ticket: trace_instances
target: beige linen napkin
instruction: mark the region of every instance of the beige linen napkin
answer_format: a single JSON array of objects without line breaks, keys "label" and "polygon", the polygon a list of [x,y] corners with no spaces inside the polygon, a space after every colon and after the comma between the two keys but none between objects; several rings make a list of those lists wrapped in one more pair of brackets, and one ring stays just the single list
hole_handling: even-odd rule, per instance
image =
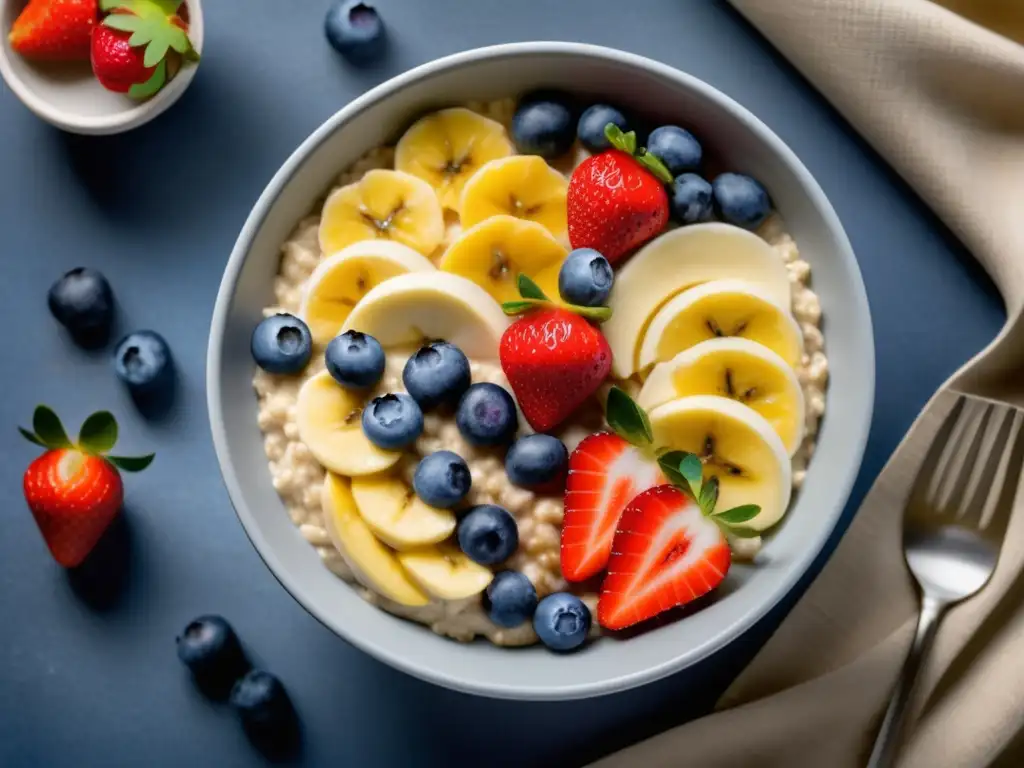
[{"label": "beige linen napkin", "polygon": [[[1024,0],[944,0],[945,7],[927,0],[730,0],[832,103],[903,176],[973,252],[999,286],[1011,318],[997,340],[960,370],[927,405],[873,486],[833,558],[776,633],[721,700],[717,713],[674,729],[598,762],[599,768],[685,766],[704,768],[747,766],[834,768],[864,765],[890,691],[910,643],[918,609],[917,593],[903,563],[900,538],[902,503],[930,441],[955,398],[953,389],[1002,398],[1024,406],[1024,46]],[[904,744],[900,765],[909,768],[978,768],[989,765],[1024,767],[1024,497],[1021,493],[994,579],[978,597],[950,610],[922,670],[913,709],[919,716]]]}]

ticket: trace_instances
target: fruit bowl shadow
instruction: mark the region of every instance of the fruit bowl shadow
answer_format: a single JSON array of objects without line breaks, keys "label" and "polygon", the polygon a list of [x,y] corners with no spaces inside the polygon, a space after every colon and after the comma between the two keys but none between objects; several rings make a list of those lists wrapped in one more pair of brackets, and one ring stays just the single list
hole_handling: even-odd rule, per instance
[{"label": "fruit bowl shadow", "polygon": [[[147,123],[162,113],[178,100],[194,78],[199,63],[185,65],[162,90],[150,99],[142,102],[134,101],[126,95],[105,90],[93,76],[89,62],[31,62],[13,51],[7,36],[16,18],[27,4],[27,0],[0,0],[0,73],[7,85],[25,106],[40,118],[60,129],[72,133],[90,135],[106,135],[122,133]],[[187,0],[190,39],[198,52],[203,51],[204,27],[202,0]]]},{"label": "fruit bowl shadow", "polygon": [[[409,71],[368,92],[333,116],[298,148],[272,179],[246,221],[227,265],[214,311],[208,352],[207,397],[215,448],[232,502],[250,539],[273,574],[308,611],[338,635],[381,660],[414,676],[458,690],[492,697],[539,700],[584,698],[636,687],[688,667],[735,640],[783,598],[812,564],[838,521],[860,465],[873,407],[874,357],[870,316],[862,279],[845,232],[823,192],[793,152],[751,113],[707,84],[655,61],[605,48],[557,41],[495,46],[457,54]],[[282,244],[344,169],[371,148],[394,141],[415,117],[428,109],[517,95],[541,87],[554,87],[620,105],[650,120],[681,124],[705,139],[726,166],[762,180],[809,263],[825,315],[842,321],[829,323],[826,341],[832,379],[815,459],[784,523],[767,540],[761,558],[766,567],[735,567],[720,594],[704,606],[618,640],[598,640],[572,655],[555,654],[536,646],[513,653],[482,641],[464,645],[432,634],[429,629],[394,617],[370,605],[324,567],[315,550],[298,533],[272,485],[257,420],[249,337],[270,302]]]}]

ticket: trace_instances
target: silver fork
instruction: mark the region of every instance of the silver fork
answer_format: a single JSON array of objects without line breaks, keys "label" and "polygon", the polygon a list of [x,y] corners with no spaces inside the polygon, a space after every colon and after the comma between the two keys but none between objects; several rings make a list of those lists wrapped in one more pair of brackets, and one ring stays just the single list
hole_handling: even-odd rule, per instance
[{"label": "silver fork", "polygon": [[1024,437],[1017,409],[971,396],[960,395],[930,447],[912,488],[904,515],[903,542],[906,563],[920,588],[921,608],[915,637],[897,682],[870,757],[868,768],[885,768],[894,765],[905,720],[907,706],[922,659],[929,650],[942,615],[952,605],[978,592],[992,576],[1008,525],[1024,458]]}]

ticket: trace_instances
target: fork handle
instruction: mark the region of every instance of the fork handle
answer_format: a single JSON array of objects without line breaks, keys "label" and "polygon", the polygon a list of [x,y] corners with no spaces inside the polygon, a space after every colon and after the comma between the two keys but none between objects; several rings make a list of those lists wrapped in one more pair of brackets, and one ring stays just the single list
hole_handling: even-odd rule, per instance
[{"label": "fork handle", "polygon": [[869,759],[868,768],[889,768],[895,765],[901,735],[905,724],[908,702],[913,689],[922,660],[932,644],[940,619],[947,605],[933,598],[924,597],[922,604],[915,636],[895,687]]}]

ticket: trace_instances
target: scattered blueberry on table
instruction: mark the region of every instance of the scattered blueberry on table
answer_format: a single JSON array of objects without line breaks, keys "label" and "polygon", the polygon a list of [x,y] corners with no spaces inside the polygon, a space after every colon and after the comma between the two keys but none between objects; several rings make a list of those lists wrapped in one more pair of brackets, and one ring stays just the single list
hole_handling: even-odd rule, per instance
[{"label": "scattered blueberry on table", "polygon": [[505,508],[492,504],[483,504],[472,508],[459,522],[457,529],[457,538],[461,549],[470,559],[481,565],[496,565],[511,557],[518,547],[519,542],[518,527],[515,519]]},{"label": "scattered blueberry on table", "polygon": [[169,346],[161,335],[150,329],[132,333],[123,338],[118,344],[114,354],[115,373],[126,385],[132,396],[145,398],[165,393],[172,385],[174,378],[174,366]]},{"label": "scattered blueberry on table", "polygon": [[251,338],[251,353],[256,363],[267,372],[277,374],[294,374],[303,370],[310,360],[312,352],[312,336],[306,323],[293,315],[286,313],[278,313],[262,320],[255,328]]},{"label": "scattered blueberry on table", "polygon": [[451,508],[460,502],[469,492],[472,481],[470,470],[465,460],[452,451],[442,450],[433,453],[423,458],[416,467],[413,480],[413,487],[417,495],[428,505],[439,508]]},{"label": "scattered blueberry on table", "polygon": [[343,0],[334,4],[329,10],[325,19],[325,33],[331,45],[348,60],[357,65],[367,65],[381,58],[385,53],[387,41],[386,29],[382,19],[375,7],[366,3]]},{"label": "scattered blueberry on table", "polygon": [[682,224],[693,224],[711,221],[714,217],[712,185],[699,175],[694,173],[683,173],[675,178],[670,188],[670,209],[673,219]]},{"label": "scattered blueberry on table", "polygon": [[683,173],[698,170],[702,160],[702,147],[695,137],[688,131],[677,126],[668,125],[657,128],[649,134],[646,148],[647,152],[656,155],[667,168],[673,177],[677,176]]},{"label": "scattered blueberry on table", "polygon": [[492,383],[481,382],[471,385],[462,396],[456,412],[456,423],[463,437],[474,446],[497,446],[508,442],[514,435],[518,427],[518,418],[515,402],[509,392],[500,386]]},{"label": "scattered blueberry on table", "polygon": [[470,363],[466,355],[456,346],[445,341],[434,341],[422,347],[408,359],[403,371],[403,383],[409,394],[418,402],[422,409],[427,410],[442,404],[455,404],[471,385],[471,374]]},{"label": "scattered blueberry on table", "polygon": [[514,115],[512,122],[512,137],[519,151],[524,154],[538,155],[546,159],[556,158],[569,150],[576,137],[576,122],[568,97],[557,92],[541,91],[524,97]]},{"label": "scattered blueberry on table", "polygon": [[610,123],[615,125],[624,133],[631,130],[627,120],[623,113],[614,107],[604,104],[596,104],[587,108],[581,115],[577,124],[577,136],[582,145],[593,154],[610,149],[611,145],[605,133],[606,126]]},{"label": "scattered blueberry on table", "polygon": [[608,298],[613,284],[613,272],[610,264],[604,256],[592,248],[579,248],[570,252],[561,266],[558,279],[559,293],[563,301],[580,306],[595,307],[604,305]]},{"label": "scattered blueberry on table", "polygon": [[102,346],[108,341],[113,320],[114,310],[113,292],[106,278],[97,270],[81,267],[68,271],[51,286],[48,293],[48,304],[50,312],[67,330],[75,342],[81,346],[91,348]]},{"label": "scattered blueberry on table", "polygon": [[537,433],[520,437],[510,446],[505,459],[505,467],[509,480],[514,484],[531,490],[551,485],[564,477],[568,463],[568,450],[562,441],[553,436],[541,433]]},{"label": "scattered blueberry on table", "polygon": [[724,221],[749,230],[753,230],[760,226],[771,212],[771,202],[767,192],[761,184],[749,176],[737,173],[722,173],[713,180],[712,187],[715,210]]},{"label": "scattered blueberry on table", "polygon": [[375,398],[369,402],[363,411],[361,419],[364,434],[377,447],[387,450],[400,450],[412,444],[422,433],[424,422],[422,410],[413,398],[406,394],[388,394]]},{"label": "scattered blueberry on table", "polygon": [[205,690],[218,695],[226,695],[238,678],[245,674],[249,666],[237,635],[226,619],[217,615],[203,615],[191,621],[176,639],[177,656],[190,670],[198,682]]},{"label": "scattered blueberry on table", "polygon": [[332,377],[341,385],[349,389],[360,390],[371,388],[377,385],[383,374],[386,362],[383,348],[374,336],[351,330],[334,337],[328,344],[325,351],[325,364]]},{"label": "scattered blueberry on table", "polygon": [[516,571],[503,571],[496,574],[486,590],[484,597],[484,606],[491,620],[497,625],[508,628],[516,627],[531,619],[538,604],[538,597],[534,585],[523,573]]},{"label": "scattered blueberry on table", "polygon": [[264,752],[285,755],[294,750],[298,733],[297,717],[292,703],[281,681],[271,673],[261,669],[252,669],[236,682],[230,693],[230,704],[238,714],[244,729],[251,741]]},{"label": "scattered blueberry on table", "polygon": [[583,644],[587,637],[591,628],[592,618],[589,608],[576,596],[568,593],[553,593],[540,601],[533,616],[534,629],[542,643],[552,650],[561,651],[573,650]]}]

